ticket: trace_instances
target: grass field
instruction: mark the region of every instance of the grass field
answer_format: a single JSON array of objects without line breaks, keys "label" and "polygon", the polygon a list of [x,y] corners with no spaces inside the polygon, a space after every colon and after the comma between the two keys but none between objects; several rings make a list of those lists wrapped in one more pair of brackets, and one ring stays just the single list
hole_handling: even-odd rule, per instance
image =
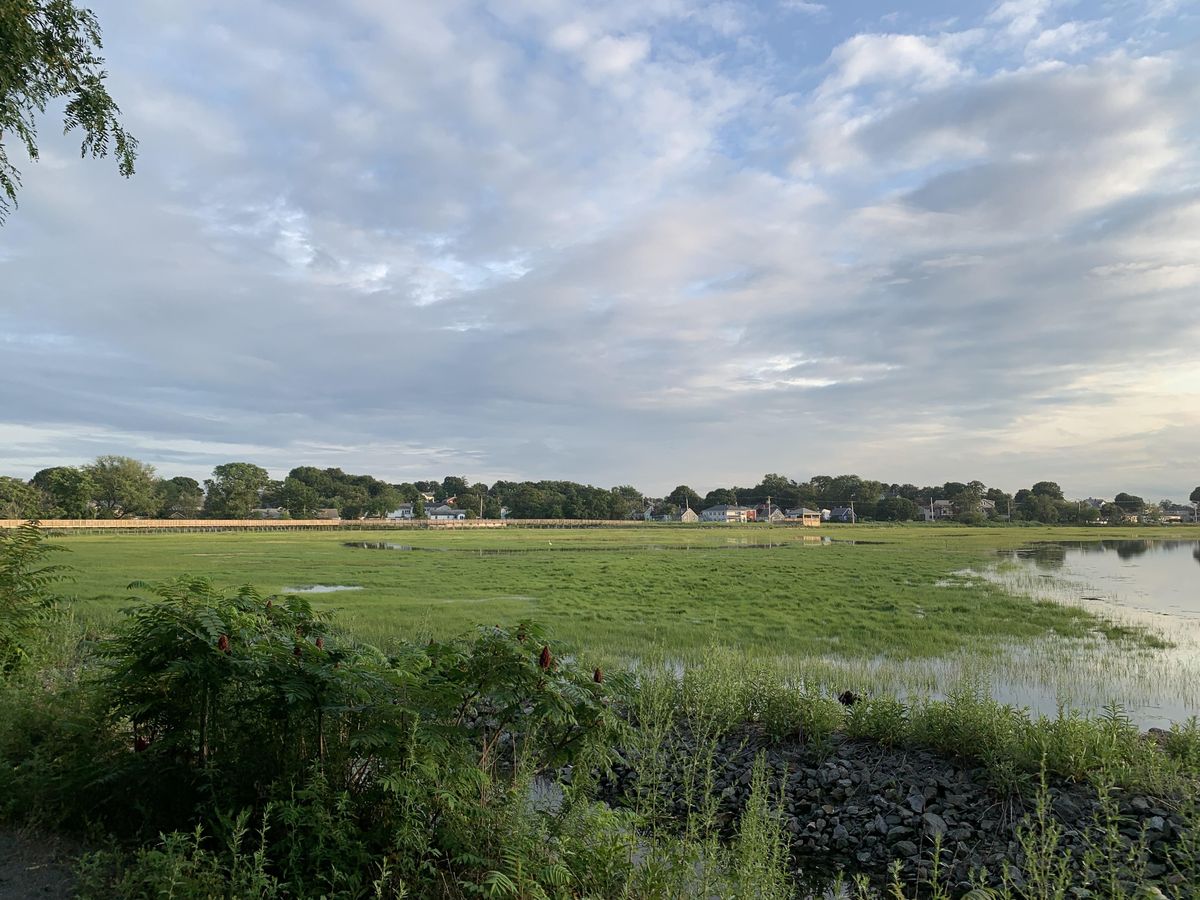
[{"label": "grass field", "polygon": [[[814,529],[758,526],[650,526],[634,529],[519,529],[479,531],[303,532],[74,535],[57,540],[72,552],[63,556],[76,570],[77,615],[86,622],[107,622],[130,600],[129,581],[162,580],[184,573],[208,576],[221,585],[252,584],[270,594],[301,585],[349,585],[361,589],[315,596],[317,605],[342,610],[341,619],[364,638],[379,643],[416,634],[449,635],[479,624],[535,620],[587,653],[601,656],[694,658],[716,643],[766,656],[907,660],[933,657],[1052,635],[1081,639],[1103,633],[1112,638],[1129,637],[1128,631],[1072,607],[1013,596],[991,583],[955,574],[991,560],[996,550],[1038,540],[1136,536],[1196,536],[1200,529],[1126,529],[969,528],[926,526],[866,526]],[[354,541],[397,543],[413,550],[360,549],[346,545]]]}]

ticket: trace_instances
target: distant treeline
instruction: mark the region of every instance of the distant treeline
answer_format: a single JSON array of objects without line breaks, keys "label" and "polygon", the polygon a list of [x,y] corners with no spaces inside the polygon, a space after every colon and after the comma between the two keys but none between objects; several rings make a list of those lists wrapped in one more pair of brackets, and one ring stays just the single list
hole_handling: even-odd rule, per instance
[{"label": "distant treeline", "polygon": [[[336,468],[297,467],[281,480],[273,480],[265,468],[244,461],[218,465],[203,483],[191,477],[158,478],[152,465],[124,456],[100,456],[90,465],[45,468],[28,481],[0,475],[0,518],[120,518],[124,517],[249,518],[263,515],[262,509],[280,509],[290,518],[308,518],[328,510],[346,519],[383,517],[409,503],[416,518],[426,515],[426,505],[451,504],[473,518],[611,519],[676,517],[687,508],[697,511],[719,504],[785,509],[852,506],[860,520],[899,521],[919,519],[935,500],[950,501],[954,520],[971,522],[993,517],[1050,523],[1079,523],[1126,518],[1175,505],[1168,499],[1149,507],[1141,497],[1123,492],[1103,505],[1066,499],[1057,483],[1043,480],[1013,494],[977,481],[922,487],[871,480],[856,475],[818,476],[800,482],[779,474],[767,474],[754,487],[718,487],[703,495],[683,484],[664,497],[649,497],[630,485],[603,488],[566,481],[472,483],[460,476],[392,484],[369,475],[353,475]],[[1188,499],[1200,504],[1200,486]]]}]

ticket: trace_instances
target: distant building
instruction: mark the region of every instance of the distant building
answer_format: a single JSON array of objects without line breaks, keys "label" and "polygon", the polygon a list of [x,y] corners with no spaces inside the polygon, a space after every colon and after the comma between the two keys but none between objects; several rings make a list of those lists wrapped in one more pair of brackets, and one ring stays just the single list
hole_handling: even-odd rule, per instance
[{"label": "distant building", "polygon": [[858,520],[855,511],[849,507],[836,507],[830,510],[828,521],[835,523],[854,524]]},{"label": "distant building", "polygon": [[721,504],[701,510],[700,517],[703,521],[724,522],[738,522],[743,523],[755,520],[755,510],[748,507]]},{"label": "distant building", "polygon": [[[249,517],[253,519],[282,519],[284,510],[277,508],[263,507],[250,510]],[[179,518],[186,518],[180,514]]]},{"label": "distant building", "polygon": [[821,511],[800,507],[802,508],[789,509],[785,511],[786,518],[790,520],[799,521],[802,525],[810,527],[818,527],[821,522]]},{"label": "distant building", "polygon": [[460,509],[446,505],[441,505],[427,511],[430,520],[437,521],[466,520],[467,514],[465,510]]},{"label": "distant building", "polygon": [[936,521],[947,520],[953,518],[955,511],[953,503],[949,500],[942,499],[938,500],[932,500],[928,506],[922,507],[922,513],[925,521]]},{"label": "distant building", "polygon": [[395,509],[386,513],[385,518],[395,520],[410,520],[415,518],[414,504],[409,503],[401,505]]},{"label": "distant building", "polygon": [[1197,511],[1194,507],[1177,504],[1173,504],[1162,511],[1160,519],[1163,523],[1174,524],[1184,524],[1195,523],[1197,520]]},{"label": "distant building", "polygon": [[339,511],[335,508],[317,509],[314,514],[314,519],[325,520],[336,520],[340,519]]},{"label": "distant building", "polygon": [[688,507],[679,515],[679,521],[686,523],[695,523],[700,521],[700,515]]},{"label": "distant building", "polygon": [[785,518],[785,514],[780,508],[772,506],[769,507],[765,504],[755,508],[755,521],[782,522]]}]

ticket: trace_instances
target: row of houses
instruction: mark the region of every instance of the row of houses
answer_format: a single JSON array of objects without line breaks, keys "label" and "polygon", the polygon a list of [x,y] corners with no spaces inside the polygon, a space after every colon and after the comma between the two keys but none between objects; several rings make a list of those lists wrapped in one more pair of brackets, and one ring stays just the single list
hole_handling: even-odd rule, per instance
[{"label": "row of houses", "polygon": [[[465,520],[468,514],[465,510],[444,504],[426,508],[425,515],[429,520],[442,521]],[[252,510],[250,518],[272,520],[282,519],[288,512],[281,508],[264,507]],[[384,518],[391,520],[411,520],[416,518],[414,504],[409,503],[387,513]],[[315,510],[311,518],[325,520],[336,520],[340,518],[339,510],[332,508]]]},{"label": "row of houses", "polygon": [[[943,499],[939,500],[931,500],[928,506],[920,508],[925,521],[940,521],[952,519],[959,511],[953,501]],[[997,511],[995,501],[985,498],[979,500],[979,512],[988,517],[993,517]]]},{"label": "row of houses", "polygon": [[[446,503],[441,505],[425,508],[425,517],[433,521],[443,521],[464,520],[468,517],[466,510],[451,506]],[[415,504],[409,503],[400,506],[396,509],[387,513],[385,518],[393,520],[411,520],[415,518]]]},{"label": "row of houses", "polygon": [[781,523],[794,523],[812,527],[818,526],[823,522],[855,523],[857,517],[851,507],[816,510],[803,507],[788,509],[764,505],[756,507],[720,504],[702,510],[698,513],[688,508],[678,517],[681,522],[713,522],[744,523],[758,521]]}]

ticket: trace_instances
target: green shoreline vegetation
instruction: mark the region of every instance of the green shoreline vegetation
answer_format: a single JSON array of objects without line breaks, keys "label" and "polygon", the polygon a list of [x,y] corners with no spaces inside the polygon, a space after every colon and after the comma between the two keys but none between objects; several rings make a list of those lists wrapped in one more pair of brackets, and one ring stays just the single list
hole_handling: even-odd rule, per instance
[{"label": "green shoreline vegetation", "polygon": [[[789,847],[780,777],[763,758],[744,776],[748,795],[735,820],[721,817],[714,785],[718,749],[747,729],[768,742],[799,741],[816,755],[835,738],[930,750],[975,764],[994,790],[1019,798],[1012,873],[978,875],[975,898],[1067,897],[1069,887],[1089,884],[1093,897],[1189,897],[1200,873],[1200,820],[1187,800],[1200,788],[1200,728],[1193,720],[1149,741],[1120,713],[1035,719],[965,688],[942,700],[901,702],[883,691],[847,708],[832,692],[850,669],[828,668],[828,681],[793,677],[805,660],[890,658],[897,663],[1047,639],[1106,644],[1153,654],[1157,638],[1068,606],[1013,596],[969,572],[988,563],[991,551],[1042,539],[1095,537],[1091,531],[860,526],[820,530],[835,543],[806,545],[812,531],[765,526],[697,528],[655,526],[631,531],[570,529],[461,532],[74,535],[49,539],[30,527],[3,535],[0,550],[0,645],[6,661],[0,699],[0,812],[8,821],[86,834],[95,847],[80,863],[81,897],[808,897]],[[963,897],[966,889],[939,876],[940,842],[915,871],[899,858],[890,876],[843,876],[850,897]],[[644,785],[670,770],[692,798],[681,805],[645,789],[615,809],[596,801],[593,774],[607,770],[617,749],[638,760]],[[1143,792],[1181,824],[1170,847],[1128,834],[1112,793]],[[1092,784],[1101,800],[1093,821],[1065,831],[1051,813],[1057,785]],[[283,598],[281,588],[312,584],[361,585],[354,593]],[[550,808],[531,800],[566,763],[574,773]],[[1196,538],[1198,529],[1106,531],[1104,537]],[[354,540],[389,541],[432,551],[351,549]],[[686,760],[666,752],[681,729],[692,736]],[[64,614],[49,603],[59,593],[73,595]],[[738,550],[741,541],[785,546]]]}]

